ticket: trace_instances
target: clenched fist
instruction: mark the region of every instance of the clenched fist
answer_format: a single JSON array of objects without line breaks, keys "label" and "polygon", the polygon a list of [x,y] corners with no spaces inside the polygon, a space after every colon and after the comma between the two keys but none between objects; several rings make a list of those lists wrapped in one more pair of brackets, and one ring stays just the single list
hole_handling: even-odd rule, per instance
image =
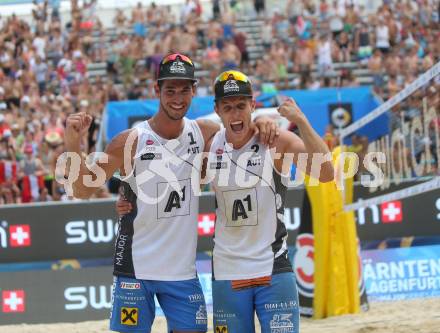
[{"label": "clenched fist", "polygon": [[92,121],[92,117],[84,112],[81,112],[70,115],[67,119],[66,123],[65,138],[65,142],[67,150],[72,150],[77,147],[78,147],[81,141],[81,138],[87,135],[90,126]]},{"label": "clenched fist", "polygon": [[299,124],[303,121],[307,119],[306,118],[304,114],[293,99],[289,98],[280,105],[278,109],[279,114],[291,122],[296,123],[294,124]]}]

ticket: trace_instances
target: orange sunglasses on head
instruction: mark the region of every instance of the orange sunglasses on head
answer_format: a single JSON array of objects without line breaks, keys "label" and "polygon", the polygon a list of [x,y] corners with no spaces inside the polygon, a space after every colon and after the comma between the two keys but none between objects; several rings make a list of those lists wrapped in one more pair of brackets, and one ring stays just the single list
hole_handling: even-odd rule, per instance
[{"label": "orange sunglasses on head", "polygon": [[192,60],[188,57],[184,55],[177,53],[173,54],[171,54],[167,56],[162,60],[162,64],[165,64],[171,61],[175,61],[177,57],[180,57],[180,59],[192,65],[193,65]]}]

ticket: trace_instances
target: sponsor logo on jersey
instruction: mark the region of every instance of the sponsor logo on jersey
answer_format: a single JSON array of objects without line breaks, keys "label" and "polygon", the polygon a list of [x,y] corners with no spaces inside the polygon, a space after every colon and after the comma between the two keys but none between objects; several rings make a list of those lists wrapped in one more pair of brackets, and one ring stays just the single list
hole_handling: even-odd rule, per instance
[{"label": "sponsor logo on jersey", "polygon": [[135,308],[121,307],[121,323],[122,325],[133,326],[137,326],[138,322],[138,312],[139,312],[138,308]]},{"label": "sponsor logo on jersey", "polygon": [[207,324],[207,316],[206,307],[205,305],[201,305],[200,304],[199,309],[196,313],[196,324],[198,325],[202,325]]},{"label": "sponsor logo on jersey", "polygon": [[295,300],[290,300],[292,301],[287,301],[275,303],[268,303],[264,304],[264,309],[267,311],[277,311],[281,310],[286,311],[291,310],[297,308],[298,304]]},{"label": "sponsor logo on jersey", "polygon": [[227,167],[227,162],[211,162],[210,165],[210,169],[226,169]]},{"label": "sponsor logo on jersey", "polygon": [[141,289],[141,287],[140,283],[136,282],[131,283],[127,282],[121,282],[120,285],[121,289]]},{"label": "sponsor logo on jersey", "polygon": [[292,315],[291,313],[287,314],[274,314],[272,320],[270,321],[270,325],[271,333],[289,333],[294,332],[294,324],[293,324],[291,319]]},{"label": "sponsor logo on jersey", "polygon": [[153,145],[154,143],[154,141],[150,139],[149,138],[146,142],[147,145]]},{"label": "sponsor logo on jersey", "polygon": [[193,294],[188,296],[190,304],[191,303],[200,302],[204,300],[204,296],[201,294]]},{"label": "sponsor logo on jersey", "polygon": [[158,160],[162,159],[162,154],[160,153],[154,153],[148,152],[146,153],[141,155],[141,160]]},{"label": "sponsor logo on jersey", "polygon": [[228,333],[228,329],[227,325],[216,325],[215,329],[215,333]]}]

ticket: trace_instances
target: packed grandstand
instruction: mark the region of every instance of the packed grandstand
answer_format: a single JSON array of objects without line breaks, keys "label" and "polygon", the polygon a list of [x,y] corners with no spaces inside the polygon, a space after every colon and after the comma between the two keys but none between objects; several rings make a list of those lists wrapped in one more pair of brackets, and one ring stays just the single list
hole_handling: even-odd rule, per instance
[{"label": "packed grandstand", "polygon": [[[370,6],[374,1],[337,0],[279,1],[269,7],[264,0],[248,1],[218,0],[208,1],[188,0],[177,8],[151,3],[145,6],[141,3],[130,9],[114,9],[111,26],[101,22],[99,3],[94,0],[81,2],[70,0],[70,13],[61,13],[58,1],[34,2],[31,19],[26,20],[14,15],[0,18],[0,204],[69,200],[62,187],[54,179],[56,159],[63,151],[63,133],[67,115],[79,111],[86,111],[95,118],[84,146],[89,153],[94,151],[105,105],[110,101],[155,99],[153,87],[158,66],[163,56],[174,51],[189,55],[196,63],[199,96],[212,95],[212,83],[217,74],[226,69],[238,69],[250,74],[257,94],[284,89],[309,89],[369,85],[378,98],[387,100],[440,60],[440,2],[431,0],[409,1],[386,0],[378,7]],[[355,136],[352,141],[354,152],[365,153],[368,143],[367,138]],[[440,81],[432,85],[432,106],[440,106]],[[417,115],[417,105],[410,102],[402,112],[407,119]],[[325,140],[332,146],[337,138],[330,125]],[[107,197],[112,195],[107,187],[103,187],[96,196]],[[439,117],[429,126],[440,127]],[[432,174],[439,173],[433,162]]]}]

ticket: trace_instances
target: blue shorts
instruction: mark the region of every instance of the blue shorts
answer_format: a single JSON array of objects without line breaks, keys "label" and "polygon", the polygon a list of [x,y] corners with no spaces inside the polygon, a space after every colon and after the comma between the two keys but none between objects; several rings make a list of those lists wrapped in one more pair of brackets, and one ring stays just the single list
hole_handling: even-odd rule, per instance
[{"label": "blue shorts", "polygon": [[182,281],[160,281],[142,280],[117,276],[114,280],[111,315],[110,320],[110,329],[119,332],[128,332],[149,333],[155,317],[155,295],[166,317],[169,332],[174,330],[183,331],[207,332],[207,319],[206,306],[201,286],[198,278]]},{"label": "blue shorts", "polygon": [[260,286],[236,291],[232,289],[231,281],[213,281],[212,288],[213,292],[214,332],[219,333],[227,332],[230,333],[255,333],[254,314],[256,313],[260,323],[262,333],[299,333],[299,310],[298,295],[296,285],[296,281],[294,273],[280,273],[272,276],[272,280],[270,286]]}]

